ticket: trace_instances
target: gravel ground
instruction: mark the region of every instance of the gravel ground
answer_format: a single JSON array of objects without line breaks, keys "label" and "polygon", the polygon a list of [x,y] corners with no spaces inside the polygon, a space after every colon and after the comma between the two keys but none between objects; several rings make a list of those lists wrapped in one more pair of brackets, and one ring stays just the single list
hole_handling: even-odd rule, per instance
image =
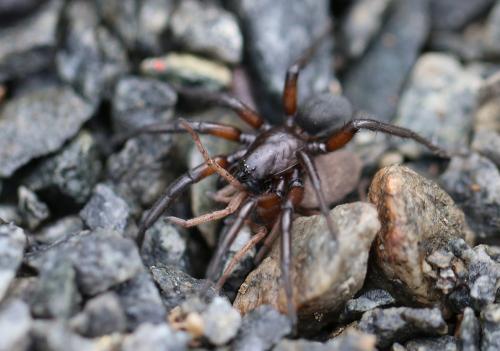
[{"label": "gravel ground", "polygon": [[[0,351],[97,351],[246,350],[251,351],[500,350],[500,0],[236,0],[232,1],[172,0],[0,0]],[[257,249],[248,250],[220,292],[203,277],[217,241],[231,219],[187,230],[160,219],[147,233],[141,250],[135,240],[142,215],[176,177],[203,160],[188,137],[180,135],[142,135],[118,144],[116,139],[144,125],[182,118],[244,125],[232,112],[183,97],[175,87],[195,87],[212,92],[228,90],[259,111],[269,122],[278,123],[282,116],[280,104],[285,71],[330,21],[334,28],[300,77],[298,123],[311,133],[321,134],[338,127],[335,117],[363,110],[382,120],[412,129],[452,152],[451,160],[437,158],[415,143],[362,131],[346,149],[316,159],[334,223],[338,229],[338,243],[333,242],[323,219],[314,213],[315,201],[308,181],[303,205],[312,215],[295,217],[292,236],[294,303],[297,307],[298,325],[290,323],[281,279],[279,245],[275,244],[256,267]],[[190,192],[180,197],[167,214],[187,218],[221,207],[206,195],[222,185],[212,177],[190,188]],[[235,151],[234,143],[201,136],[211,155]],[[226,265],[254,234],[244,226],[224,260]]]}]

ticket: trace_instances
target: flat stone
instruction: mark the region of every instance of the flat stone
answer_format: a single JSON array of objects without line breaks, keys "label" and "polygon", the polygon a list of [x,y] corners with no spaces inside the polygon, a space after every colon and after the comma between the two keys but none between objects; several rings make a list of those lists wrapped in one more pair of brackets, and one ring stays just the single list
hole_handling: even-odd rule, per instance
[{"label": "flat stone", "polygon": [[86,131],[81,131],[76,138],[55,155],[43,160],[30,174],[24,182],[31,190],[38,191],[44,190],[68,197],[78,204],[83,204],[87,200],[99,178],[102,168],[98,147],[93,135]]},{"label": "flat stone", "polygon": [[386,291],[381,289],[372,289],[374,290],[369,290],[362,294],[358,297],[350,300],[346,302],[344,309],[339,317],[339,321],[344,324],[360,318],[363,313],[376,308],[391,305],[395,303],[396,301],[394,297]]},{"label": "flat stone", "polygon": [[28,306],[23,302],[19,300],[12,300],[8,301],[0,307],[0,350],[11,351],[26,351],[30,345],[30,332],[32,321]]},{"label": "flat stone", "polygon": [[29,189],[24,186],[20,186],[18,189],[18,209],[24,223],[28,229],[32,230],[39,226],[40,224],[50,216],[50,211],[47,205],[39,199],[37,195]]},{"label": "flat stone", "polygon": [[[322,216],[300,217],[293,222],[292,239],[292,280],[294,288],[294,304],[304,325],[310,327],[316,323],[326,323],[328,314],[336,310],[360,289],[364,281],[369,250],[373,239],[380,228],[377,214],[372,205],[364,203],[353,203],[336,207],[329,213],[338,230],[337,236],[338,242],[333,241]],[[250,274],[240,288],[234,304],[244,315],[261,304],[271,304],[284,313],[287,309],[286,298],[282,287],[279,254],[280,243],[278,239],[270,255]]]},{"label": "flat stone", "polygon": [[377,336],[377,346],[381,348],[388,348],[394,341],[401,342],[419,335],[443,335],[447,333],[448,328],[439,309],[421,308],[394,307],[386,309],[376,309],[366,312],[357,326],[361,331],[373,334]]},{"label": "flat stone", "polygon": [[[420,57],[413,70],[408,85],[403,94],[394,123],[412,130],[448,150],[460,150],[469,145],[468,137],[472,129],[472,114],[476,104],[478,91],[481,80],[477,74],[462,67],[458,60],[448,54],[434,53],[429,53]],[[398,148],[405,154],[416,158],[424,152],[424,148],[411,141],[403,141]]]},{"label": "flat stone", "polygon": [[13,281],[17,271],[22,261],[24,250],[26,243],[26,236],[23,229],[12,224],[0,224],[0,301],[5,297],[7,290]]},{"label": "flat stone", "polygon": [[396,165],[384,168],[377,172],[372,182],[369,193],[370,201],[374,203],[379,213],[382,226],[374,245],[375,260],[378,266],[390,283],[390,287],[398,286],[399,297],[403,291],[410,299],[425,303],[435,303],[443,298],[444,292],[436,287],[437,272],[433,279],[430,272],[433,268],[427,268],[425,259],[437,250],[448,247],[451,241],[458,238],[466,238],[471,241],[472,235],[467,226],[463,212],[455,205],[451,197],[436,184],[406,167]]},{"label": "flat stone", "polygon": [[170,23],[170,28],[174,40],[180,44],[183,48],[196,53],[206,54],[219,60],[232,64],[236,64],[241,61],[243,48],[243,38],[236,19],[234,15],[212,4],[193,0],[187,0],[181,2],[176,8],[172,15]]},{"label": "flat stone", "polygon": [[98,228],[115,230],[120,233],[123,233],[127,225],[129,219],[130,213],[128,205],[121,197],[116,194],[112,188],[105,184],[98,184],[95,188],[92,196],[89,201],[81,211],[80,215],[87,226],[91,229],[98,229]]},{"label": "flat stone", "polygon": [[247,314],[243,317],[241,327],[232,345],[232,350],[243,351],[262,351],[270,349],[273,345],[277,343],[285,336],[291,332],[291,324],[288,318],[277,311],[268,305],[261,305]]},{"label": "flat stone", "polygon": [[9,177],[19,168],[34,158],[48,154],[60,148],[62,144],[75,135],[83,124],[91,117],[93,111],[91,106],[79,97],[69,87],[51,87],[32,91],[22,96],[12,99],[4,105],[0,113],[0,177]]},{"label": "flat stone", "polygon": [[427,37],[429,29],[429,21],[427,11],[428,1],[401,0],[396,2],[387,15],[387,21],[383,26],[381,32],[373,42],[359,62],[348,71],[343,82],[345,94],[352,102],[354,106],[374,114],[382,121],[390,121],[395,114],[403,87],[409,73],[418,56],[419,52]]},{"label": "flat stone", "polygon": [[190,341],[190,337],[185,332],[172,330],[166,323],[155,325],[146,323],[141,325],[133,334],[129,335],[124,339],[121,350],[126,351],[143,351],[158,350],[181,351],[187,350],[188,342]]},{"label": "flat stone", "polygon": [[440,30],[457,30],[462,28],[472,21],[476,19],[488,9],[494,2],[494,0],[479,0],[475,1],[459,0],[458,1],[452,0],[430,0],[430,11],[433,29]]},{"label": "flat stone", "polygon": [[473,153],[464,157],[453,157],[445,172],[441,175],[440,180],[444,187],[452,197],[456,199],[458,204],[464,211],[467,215],[468,222],[480,240],[495,240],[500,230],[500,174],[498,168],[488,159]]}]

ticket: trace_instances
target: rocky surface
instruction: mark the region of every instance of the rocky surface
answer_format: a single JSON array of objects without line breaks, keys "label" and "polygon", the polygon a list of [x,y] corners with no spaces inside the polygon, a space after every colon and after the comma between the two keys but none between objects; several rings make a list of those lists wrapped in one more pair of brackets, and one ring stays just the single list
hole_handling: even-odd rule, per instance
[{"label": "rocky surface", "polygon": [[0,267],[0,301],[4,297],[10,285],[13,281],[17,271],[22,261],[23,253],[26,243],[26,236],[22,228],[18,227],[13,224],[0,224],[0,250],[1,254]]}]

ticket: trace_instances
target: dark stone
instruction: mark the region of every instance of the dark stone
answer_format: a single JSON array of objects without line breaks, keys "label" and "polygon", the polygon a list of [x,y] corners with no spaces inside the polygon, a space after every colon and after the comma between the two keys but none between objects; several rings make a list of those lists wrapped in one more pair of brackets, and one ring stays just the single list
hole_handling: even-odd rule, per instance
[{"label": "dark stone", "polygon": [[30,330],[32,326],[32,319],[28,308],[26,304],[19,300],[10,300],[0,306],[0,346],[2,350],[9,351],[26,351],[30,345]]},{"label": "dark stone", "polygon": [[129,65],[125,50],[122,45],[104,26],[100,25],[98,16],[92,2],[81,0],[70,3],[63,14],[66,27],[62,32],[62,47],[57,56],[57,67],[59,74],[63,80],[69,83],[82,95],[94,103],[98,103],[102,97],[110,97],[113,85],[117,78],[128,71]]},{"label": "dark stone", "polygon": [[49,351],[57,351],[80,350],[97,351],[102,350],[102,346],[99,348],[99,340],[93,340],[84,338],[74,333],[64,321],[60,320],[48,320],[38,319],[33,322],[30,335],[31,337],[31,346],[34,350]]},{"label": "dark stone", "polygon": [[395,342],[402,342],[419,335],[427,335],[431,336],[438,335],[443,335],[447,333],[447,326],[439,309],[398,307],[400,308],[376,309],[366,312],[359,323],[358,328],[362,331],[377,335],[377,346],[384,348],[388,347]]},{"label": "dark stone", "polygon": [[462,319],[459,325],[456,333],[457,335],[458,342],[460,346],[460,350],[465,351],[474,351],[479,349],[481,336],[479,321],[474,312],[471,308],[468,307],[464,309]]},{"label": "dark stone", "polygon": [[81,209],[80,215],[84,222],[91,229],[96,229],[98,228],[114,230],[122,234],[124,232],[128,222],[130,214],[129,208],[126,202],[120,196],[116,194],[112,188],[104,184],[98,184],[95,188],[92,197],[82,210]]},{"label": "dark stone", "polygon": [[262,305],[245,315],[242,320],[242,324],[240,330],[232,344],[232,349],[239,351],[262,351],[270,349],[273,345],[277,343],[285,336],[291,332],[291,324],[287,316],[281,314],[270,306],[266,305]]},{"label": "dark stone", "polygon": [[[237,13],[241,18],[246,39],[245,43],[249,51],[249,60],[255,73],[259,89],[273,100],[274,109],[281,111],[280,105],[286,70],[294,62],[298,59],[318,36],[326,29],[329,22],[329,1],[323,0],[305,0],[281,1],[268,0],[264,1],[238,0],[231,3]],[[307,68],[300,74],[299,85],[299,102],[316,92],[326,91],[333,78],[329,53],[332,46],[332,40],[325,40],[314,56]],[[269,117],[276,121],[279,116]]]},{"label": "dark stone", "polygon": [[76,134],[83,123],[91,117],[93,111],[92,107],[79,97],[69,87],[51,87],[35,90],[13,99],[6,103],[0,113],[0,177],[9,177],[19,168],[34,158],[56,151],[65,142]]},{"label": "dark stone", "polygon": [[24,224],[28,229],[32,230],[38,227],[40,223],[47,219],[50,215],[50,211],[47,205],[39,199],[37,195],[29,189],[21,185],[18,189],[18,209]]},{"label": "dark stone", "polygon": [[481,350],[492,351],[500,349],[500,304],[490,304],[483,309],[480,316],[482,329]]},{"label": "dark stone", "polygon": [[143,271],[128,281],[117,286],[113,289],[118,295],[121,305],[125,312],[127,319],[127,330],[133,330],[143,323],[149,323],[158,324],[166,320],[166,311],[159,294],[158,290],[150,276],[147,272]]},{"label": "dark stone", "polygon": [[37,9],[47,1],[44,0],[2,0],[0,3],[0,22],[4,25],[8,25],[30,14]]},{"label": "dark stone", "polygon": [[381,32],[367,50],[366,54],[348,71],[344,80],[345,95],[350,99],[355,108],[359,108],[375,114],[379,120],[390,121],[394,116],[406,78],[417,58],[421,48],[425,41],[429,30],[429,23],[427,11],[428,0],[402,0],[396,2],[389,12],[387,21],[383,27]]},{"label": "dark stone", "polygon": [[148,324],[142,324],[134,333],[127,336],[123,341],[121,351],[145,351],[158,350],[179,351],[183,351],[187,350],[190,339],[189,335],[185,332],[172,330],[166,323],[156,325]]},{"label": "dark stone", "polygon": [[486,12],[488,8],[492,6],[495,1],[493,0],[477,0],[473,1],[463,0],[430,0],[430,11],[432,22],[432,28],[438,30],[459,30]]},{"label": "dark stone", "polygon": [[0,224],[0,302],[6,294],[7,290],[13,281],[18,268],[21,264],[26,243],[26,237],[24,232],[21,228],[16,226],[13,224]]},{"label": "dark stone", "polygon": [[388,306],[394,304],[396,300],[392,296],[389,292],[381,289],[373,289],[365,292],[358,297],[354,299],[349,300],[346,304],[343,311],[339,317],[339,321],[344,324],[360,318],[363,313],[378,307]]},{"label": "dark stone", "polygon": [[55,191],[56,194],[61,194],[70,198],[77,204],[83,204],[89,197],[95,184],[97,183],[102,167],[99,157],[99,153],[96,141],[90,133],[82,131],[74,140],[55,155],[43,160],[30,174],[24,182],[31,189],[35,191],[45,190],[50,192]]}]

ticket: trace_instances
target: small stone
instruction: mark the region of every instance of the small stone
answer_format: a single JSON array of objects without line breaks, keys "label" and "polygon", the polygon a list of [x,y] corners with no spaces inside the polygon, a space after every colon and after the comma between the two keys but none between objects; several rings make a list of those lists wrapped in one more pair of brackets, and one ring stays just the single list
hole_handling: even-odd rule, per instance
[{"label": "small stone", "polygon": [[409,351],[419,351],[423,350],[430,351],[463,351],[459,347],[458,342],[455,337],[451,336],[441,336],[443,337],[431,338],[421,338],[410,341],[405,344],[406,350]]},{"label": "small stone", "polygon": [[376,309],[366,312],[357,326],[361,331],[377,335],[377,346],[381,348],[389,347],[394,341],[403,342],[413,337],[420,335],[443,335],[447,333],[447,325],[443,318],[439,309],[398,307],[400,308]]},{"label": "small stone", "polygon": [[215,297],[204,312],[201,315],[204,325],[204,334],[213,345],[224,345],[233,338],[234,338],[237,333],[241,323],[241,317],[238,311],[234,309],[226,298],[219,297]]},{"label": "small stone", "polygon": [[374,335],[363,333],[349,327],[345,332],[338,336],[332,339],[327,343],[331,348],[332,351],[346,351],[350,350],[355,351],[375,351],[376,338]]},{"label": "small stone", "polygon": [[458,340],[460,346],[460,350],[465,351],[474,351],[479,349],[481,332],[478,318],[475,315],[474,311],[470,308],[466,307],[463,312],[463,316],[461,321],[456,332]]},{"label": "small stone", "polygon": [[13,281],[17,271],[23,259],[23,254],[26,243],[26,237],[24,232],[21,228],[16,226],[13,224],[0,224],[0,302],[5,297],[7,290]]},{"label": "small stone", "polygon": [[223,65],[213,61],[192,55],[183,53],[170,53],[165,56],[145,59],[140,65],[140,70],[142,74],[153,77],[164,79],[171,83],[176,84],[199,87],[208,90],[218,90],[224,88],[228,88],[232,79],[231,71]]},{"label": "small stone", "polygon": [[131,240],[120,237],[118,233],[109,230],[109,232],[99,229],[89,234],[82,236],[74,247],[74,252],[71,253],[71,259],[77,273],[77,282],[80,289],[86,295],[95,295],[132,278],[139,274],[143,269],[142,261],[137,250],[136,244]]},{"label": "small stone", "polygon": [[31,335],[33,349],[37,350],[56,351],[78,350],[87,351],[112,351],[112,348],[105,348],[103,344],[100,347],[98,339],[95,341],[81,337],[70,330],[66,323],[61,320],[48,320],[38,319],[33,322],[30,335]]},{"label": "small stone", "polygon": [[332,346],[315,341],[311,341],[303,339],[294,340],[286,339],[282,339],[273,349],[273,351],[330,351],[334,350]]},{"label": "small stone", "polygon": [[92,337],[96,337],[114,333],[115,332],[124,332],[126,329],[126,317],[118,296],[113,292],[107,292],[91,299],[86,303],[82,312],[74,317],[70,323],[71,327],[83,336]]},{"label": "small stone", "polygon": [[[397,116],[394,123],[410,129],[431,140],[446,150],[459,150],[465,148],[468,144],[468,136],[472,129],[472,122],[471,115],[476,105],[477,95],[480,83],[480,77],[470,70],[464,69],[453,56],[439,53],[429,53],[420,57],[414,68],[408,85],[401,99]],[[414,142],[406,141],[400,143],[399,149],[404,153],[415,158],[421,155],[425,151],[430,152]]]},{"label": "small stone", "polygon": [[423,303],[438,302],[443,296],[443,292],[437,289],[434,281],[422,262],[436,250],[448,248],[451,241],[458,238],[465,238],[469,240],[472,235],[466,224],[463,212],[456,206],[450,196],[443,191],[437,184],[422,177],[408,168],[396,165],[382,169],[375,175],[370,188],[369,195],[370,201],[374,203],[380,215],[382,227],[374,244],[375,259],[378,266],[391,283],[392,287],[398,286],[399,296],[402,291],[412,299]]},{"label": "small stone", "polygon": [[29,309],[25,303],[19,300],[9,300],[0,307],[0,350],[5,351],[24,351],[28,349],[30,345],[30,332],[32,321],[30,314]]},{"label": "small stone", "polygon": [[367,50],[364,56],[347,73],[344,80],[345,95],[349,98],[355,107],[365,110],[376,115],[378,119],[388,122],[392,120],[398,106],[402,89],[407,77],[417,58],[421,48],[425,42],[429,29],[429,22],[427,10],[428,1],[401,0],[394,3],[389,12],[387,21],[382,28],[381,32]]},{"label": "small stone", "polygon": [[500,349],[500,304],[490,304],[483,309],[480,316],[482,329],[481,350],[491,351]]},{"label": "small stone", "polygon": [[[322,216],[300,217],[294,221],[292,233],[292,280],[294,287],[294,304],[304,326],[311,327],[315,324],[328,322],[328,313],[336,310],[349,299],[362,287],[366,272],[368,255],[371,244],[380,227],[377,214],[372,205],[360,202],[338,206],[329,213],[337,229],[337,242],[332,239]],[[281,311],[286,312],[286,298],[282,288],[279,253],[279,240],[274,245],[272,253],[247,278],[241,287],[233,305],[244,314],[262,304],[271,304]],[[325,314],[324,318],[316,318],[317,313]]]},{"label": "small stone", "polygon": [[96,105],[102,97],[109,97],[114,83],[119,76],[125,74],[130,68],[125,50],[122,45],[104,26],[100,25],[94,2],[80,0],[70,3],[65,10],[64,17],[66,27],[63,32],[62,47],[58,52],[56,59],[58,72],[62,79],[70,84],[81,94]]},{"label": "small stone", "polygon": [[471,148],[478,153],[492,161],[497,167],[500,167],[500,132],[481,129],[476,131],[471,145]]},{"label": "small stone", "polygon": [[10,204],[0,204],[0,217],[4,223],[0,223],[1,224],[6,224],[11,222],[15,224],[20,225],[22,224],[22,221],[21,216],[19,212],[18,207]]},{"label": "small stone", "polygon": [[392,0],[361,0],[354,3],[349,10],[342,22],[342,42],[346,55],[352,58],[359,58],[365,51],[373,38],[376,36],[383,25],[384,17],[388,13],[390,6],[395,2]]},{"label": "small stone", "polygon": [[61,260],[50,269],[46,270],[41,273],[30,302],[32,314],[36,317],[41,318],[68,318],[78,310],[81,299],[76,282],[76,273],[70,262],[65,260]]},{"label": "small stone", "polygon": [[274,345],[291,332],[291,324],[288,318],[277,311],[270,306],[266,305],[262,305],[251,311],[243,317],[241,326],[236,338],[232,344],[232,349],[239,351],[262,351],[270,349]]},{"label": "small stone", "polygon": [[194,0],[185,0],[180,3],[172,14],[170,28],[174,40],[181,44],[185,49],[197,53],[206,54],[222,61],[232,64],[236,64],[241,61],[243,46],[243,38],[234,15],[210,3],[205,3]]},{"label": "small stone", "polygon": [[9,177],[19,168],[34,158],[42,156],[57,150],[69,139],[77,133],[83,123],[87,121],[92,115],[92,107],[79,97],[69,87],[50,87],[28,92],[21,96],[12,99],[4,105],[0,113],[0,177]]},{"label": "small stone", "polygon": [[133,334],[129,335],[124,339],[121,350],[124,351],[143,351],[158,350],[181,351],[187,350],[188,343],[191,339],[187,333],[180,331],[173,331],[166,323],[155,325],[146,323],[141,325]]},{"label": "small stone", "polygon": [[387,291],[380,289],[374,289],[367,291],[360,296],[354,299],[349,300],[346,304],[343,311],[339,317],[339,321],[344,324],[352,321],[356,319],[360,318],[363,313],[376,308],[391,305],[397,301]]},{"label": "small stone", "polygon": [[500,3],[497,1],[494,6],[489,15],[485,26],[485,30],[484,34],[483,41],[484,48],[487,53],[491,55],[500,55]]},{"label": "small stone", "polygon": [[143,271],[131,279],[115,287],[114,290],[118,295],[122,307],[125,312],[127,319],[127,329],[131,331],[143,323],[149,323],[158,324],[166,320],[166,311],[161,299],[158,289],[150,276],[147,272]]},{"label": "small stone", "polygon": [[51,192],[55,190],[57,194],[69,197],[77,204],[83,204],[89,197],[95,184],[97,183],[102,167],[99,157],[99,151],[95,140],[91,134],[86,131],[82,131],[74,140],[54,156],[47,158],[38,165],[25,180],[25,184],[34,191],[38,191],[45,190]]},{"label": "small stone", "polygon": [[112,188],[104,184],[98,184],[95,188],[92,197],[82,210],[81,209],[80,215],[87,226],[91,229],[96,229],[98,228],[114,230],[120,233],[123,233],[127,225],[130,214],[128,204],[120,197],[116,194]]},{"label": "small stone", "polygon": [[494,131],[500,134],[500,104],[499,100],[500,94],[500,73],[497,73],[484,80],[479,90],[479,101],[474,118],[474,127],[475,131],[483,130]]},{"label": "small stone", "polygon": [[467,215],[468,222],[480,240],[494,240],[500,230],[500,174],[498,168],[489,160],[474,153],[464,157],[453,157],[446,170],[441,176],[440,179],[443,186],[453,198],[457,199],[457,203],[464,211]]},{"label": "small stone", "polygon": [[30,237],[38,244],[41,245],[48,245],[53,244],[58,241],[63,240],[69,236],[73,235],[82,231],[83,229],[83,222],[79,217],[75,215],[64,217],[46,226]]},{"label": "small stone", "polygon": [[57,29],[59,14],[64,1],[56,0],[51,0],[46,2],[34,14],[10,26],[0,28],[0,80],[7,80],[8,78],[23,77],[50,67],[57,44]]},{"label": "small stone", "polygon": [[436,30],[458,30],[462,28],[482,14],[494,3],[494,0],[478,0],[474,1],[462,0],[430,0],[430,11],[432,22],[432,28]]},{"label": "small stone", "polygon": [[29,189],[21,185],[18,189],[18,206],[19,212],[22,218],[28,229],[32,230],[39,226],[41,222],[47,219],[50,215],[50,211],[47,205],[39,199],[37,195]]},{"label": "small stone", "polygon": [[183,270],[187,270],[188,263],[186,238],[172,225],[159,220],[150,228],[146,232],[143,244],[141,250],[141,255],[145,265],[150,267],[155,266],[168,265],[175,266]]},{"label": "small stone", "polygon": [[[249,52],[249,62],[255,72],[259,91],[273,99],[274,108],[281,112],[281,98],[286,70],[293,63],[298,59],[318,36],[325,31],[330,21],[329,12],[329,0],[304,0],[282,1],[267,0],[263,1],[243,0],[233,1],[230,5],[240,17],[246,40],[245,44]],[[334,78],[332,70],[330,51],[332,47],[332,39],[325,39],[315,54],[305,70],[301,72],[298,84],[299,102],[315,93],[326,91]]]}]

